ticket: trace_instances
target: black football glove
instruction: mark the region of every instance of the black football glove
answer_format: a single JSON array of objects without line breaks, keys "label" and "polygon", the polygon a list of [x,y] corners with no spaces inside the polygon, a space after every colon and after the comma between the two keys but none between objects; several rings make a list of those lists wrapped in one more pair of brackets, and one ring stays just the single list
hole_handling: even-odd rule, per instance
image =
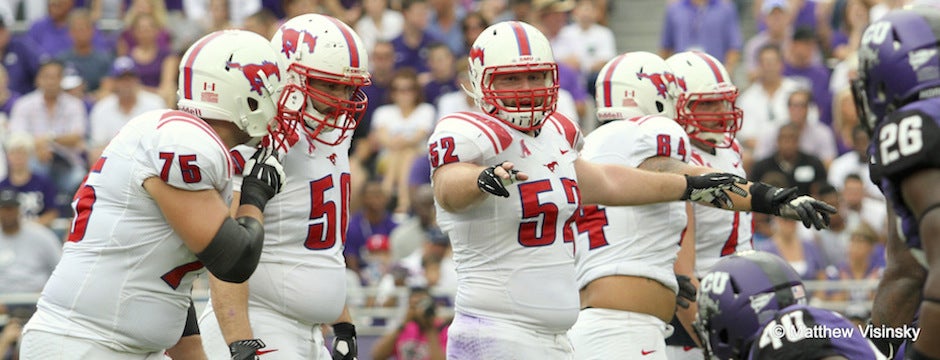
[{"label": "black football glove", "polygon": [[495,169],[502,166],[505,162],[491,166],[483,170],[479,175],[477,181],[477,185],[481,190],[494,195],[508,198],[510,195],[505,186],[513,183],[515,176],[519,171],[514,169],[509,171],[511,178],[508,180],[504,180],[495,174]]},{"label": "black football glove", "polygon": [[696,287],[692,283],[690,277],[683,275],[675,275],[678,283],[678,293],[676,299],[677,306],[687,309],[690,307],[691,302],[695,302],[697,293]]},{"label": "black football glove", "polygon": [[260,339],[251,339],[249,340],[241,340],[233,342],[229,346],[231,356],[231,360],[260,360],[259,356],[266,352],[258,351],[266,346]]},{"label": "black football glove", "polygon": [[254,205],[263,211],[268,200],[280,192],[285,184],[286,176],[282,165],[278,157],[278,153],[270,147],[260,147],[246,163],[244,168],[240,199],[241,205]]},{"label": "black football glove", "polygon": [[754,182],[749,190],[753,196],[752,201],[752,211],[774,215],[801,221],[806,228],[814,227],[818,230],[828,228],[830,221],[830,214],[836,213],[837,209],[826,203],[806,195],[798,196],[796,187],[780,188],[772,186],[759,182]]},{"label": "black football glove", "polygon": [[746,184],[747,180],[736,175],[728,173],[711,173],[700,176],[690,176],[686,175],[687,186],[685,192],[679,200],[690,200],[688,201],[709,203],[716,207],[720,208],[729,209],[733,207],[732,201],[726,192],[727,189],[743,197],[747,195],[746,191],[737,184]]},{"label": "black football glove", "polygon": [[352,324],[347,322],[343,322],[332,325],[334,336],[332,344],[332,360],[357,360],[357,352],[358,354],[355,326]]}]

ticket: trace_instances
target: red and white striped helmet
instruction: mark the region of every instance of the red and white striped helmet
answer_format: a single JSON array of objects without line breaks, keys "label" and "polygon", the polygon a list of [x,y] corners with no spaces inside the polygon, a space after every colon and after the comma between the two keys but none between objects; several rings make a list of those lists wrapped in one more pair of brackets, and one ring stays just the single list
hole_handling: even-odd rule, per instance
[{"label": "red and white striped helmet", "polygon": [[[521,131],[528,131],[540,129],[543,119],[555,111],[559,91],[557,66],[548,39],[534,27],[524,22],[507,21],[492,25],[484,30],[475,41],[469,53],[469,74],[472,81],[470,92],[477,104],[483,111],[500,119],[510,126]],[[493,78],[497,75],[515,75],[545,82],[541,86],[524,89],[494,89]]]},{"label": "red and white striped helmet", "polygon": [[[271,40],[271,44],[279,54],[285,67],[286,85],[278,104],[280,115],[291,121],[302,121],[309,136],[324,144],[333,145],[340,143],[354,131],[366,109],[368,100],[361,88],[370,84],[368,53],[361,39],[349,26],[330,16],[310,13],[294,17],[281,25]],[[354,90],[349,98],[341,98],[312,87],[310,81],[318,81],[343,86],[352,86]],[[314,105],[314,101],[323,105],[319,111]]]},{"label": "red and white striped helmet", "polygon": [[686,85],[679,94],[676,103],[676,121],[682,125],[691,138],[710,146],[719,147],[731,147],[735,134],[742,126],[743,111],[735,105],[738,92],[724,66],[715,58],[703,52],[695,51],[687,51],[672,55],[666,61],[677,77],[683,78]]}]

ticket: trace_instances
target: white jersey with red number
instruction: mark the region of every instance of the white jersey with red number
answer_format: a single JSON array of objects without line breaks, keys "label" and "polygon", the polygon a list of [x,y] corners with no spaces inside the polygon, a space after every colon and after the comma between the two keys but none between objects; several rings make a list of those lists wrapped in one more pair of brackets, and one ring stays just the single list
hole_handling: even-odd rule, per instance
[{"label": "white jersey with red number", "polygon": [[528,174],[529,179],[508,185],[509,199],[490,195],[481,202],[463,211],[454,213],[437,206],[437,222],[450,237],[458,278],[455,306],[457,312],[485,319],[493,319],[547,331],[566,331],[576,320],[580,307],[573,266],[573,220],[581,202],[574,165],[582,139],[577,125],[557,112],[546,120],[538,136],[533,137],[511,128],[498,119],[479,113],[461,112],[442,117],[429,141],[429,154],[433,171],[449,163],[462,162],[488,166],[511,160],[517,169]]},{"label": "white jersey with red number", "polygon": [[[145,179],[157,176],[173,187],[189,191],[216,190],[227,203],[232,199],[231,177],[233,169],[228,150],[210,126],[200,119],[179,111],[159,110],[145,113],[129,121],[105,149],[77,193],[73,204],[76,214],[61,260],[45,287],[37,304],[38,310],[26,327],[26,331],[37,330],[91,340],[118,351],[146,353],[172,347],[181,337],[190,301],[193,278],[204,271],[203,266],[169,225],[156,203],[142,185]],[[200,209],[192,208],[192,216],[198,216]]]},{"label": "white jersey with red number", "polygon": [[[579,289],[604,276],[625,275],[650,278],[677,292],[678,287],[673,268],[680,242],[687,220],[684,202],[671,202],[650,205],[613,207],[597,205],[584,206],[584,214],[577,220],[576,265]],[[586,137],[582,155],[584,159],[596,163],[621,165],[636,168],[647,159],[660,156],[673,158],[683,162],[687,162],[689,148],[687,134],[673,119],[660,116],[644,116],[625,120],[612,121],[596,129]]]},{"label": "white jersey with red number", "polygon": [[[334,146],[328,146],[305,136],[300,136],[298,141],[291,145],[282,161],[286,176],[284,189],[267,203],[264,213],[265,242],[258,268],[249,281],[250,294],[249,307],[260,306],[306,324],[331,323],[338,318],[345,304],[345,262],[343,251],[348,220],[348,208],[350,193],[349,138]],[[237,169],[254,154],[255,148],[240,145],[231,152]],[[241,176],[234,176],[235,189],[240,189]],[[300,135],[305,133],[301,123],[297,130]]]},{"label": "white jersey with red number", "polygon": [[[704,205],[693,203],[695,222],[696,262],[696,276],[701,277],[722,257],[740,251],[753,249],[752,242],[752,216],[750,212],[731,212]],[[735,140],[730,148],[717,148],[714,155],[706,151],[693,147],[690,160],[691,164],[708,167],[724,172],[732,173],[747,178],[741,163],[741,153],[739,143]]]}]

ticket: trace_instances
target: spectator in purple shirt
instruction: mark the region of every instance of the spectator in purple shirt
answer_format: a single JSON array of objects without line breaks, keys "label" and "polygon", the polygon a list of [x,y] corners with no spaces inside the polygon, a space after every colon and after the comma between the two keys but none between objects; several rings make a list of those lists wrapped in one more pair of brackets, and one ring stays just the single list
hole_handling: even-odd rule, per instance
[{"label": "spectator in purple shirt", "polygon": [[663,25],[660,54],[664,59],[677,52],[692,50],[701,50],[721,60],[729,73],[733,74],[738,63],[743,42],[736,8],[732,2],[725,0],[682,0],[671,3],[667,8]]},{"label": "spectator in purple shirt", "polygon": [[48,226],[58,217],[59,213],[56,201],[56,188],[50,179],[40,174],[34,174],[30,167],[30,158],[34,155],[35,147],[33,137],[27,133],[13,133],[6,142],[6,154],[9,171],[7,178],[0,181],[0,188],[12,188],[17,190],[22,214],[28,219],[35,221],[43,225]]},{"label": "spectator in purple shirt", "polygon": [[40,59],[39,50],[33,42],[23,36],[13,36],[7,27],[2,17],[0,17],[0,56],[2,56],[2,64],[6,69],[9,77],[7,87],[16,93],[25,94],[35,89],[34,84],[34,80],[38,71],[40,63]]},{"label": "spectator in purple shirt", "polygon": [[405,23],[402,34],[391,41],[395,49],[395,70],[405,67],[410,67],[416,70],[419,74],[428,73],[427,60],[427,48],[434,43],[439,41],[435,36],[427,31],[428,23],[428,6],[425,0],[402,0],[402,12],[404,17]]},{"label": "spectator in purple shirt", "polygon": [[6,68],[0,64],[0,113],[7,118],[9,117],[13,106],[22,94],[8,88],[9,82],[9,77]]},{"label": "spectator in purple shirt", "polygon": [[130,50],[137,46],[137,41],[133,25],[136,21],[141,14],[146,14],[151,17],[157,30],[156,39],[156,43],[161,50],[170,50],[172,42],[171,35],[167,27],[168,21],[167,9],[163,1],[159,0],[133,0],[130,3],[123,20],[125,25],[125,29],[120,35],[117,45],[117,56],[122,56],[127,55]]},{"label": "spectator in purple shirt", "polygon": [[818,56],[818,39],[811,28],[802,27],[795,29],[792,40],[784,54],[784,76],[797,80],[812,88],[813,98],[818,108],[820,121],[828,126],[832,125],[832,115],[831,106],[832,98],[829,88],[829,80],[830,74],[829,69],[813,60]]},{"label": "spectator in purple shirt", "polygon": [[357,272],[364,267],[362,254],[369,239],[374,236],[388,236],[397,225],[388,211],[389,196],[384,190],[381,182],[371,181],[364,185],[362,196],[362,208],[353,214],[349,220],[344,253],[347,267]]},{"label": "spectator in purple shirt", "polygon": [[363,116],[353,135],[353,139],[362,139],[367,137],[371,129],[372,115],[375,109],[382,105],[390,103],[387,93],[391,82],[395,64],[395,49],[391,42],[378,42],[373,48],[370,55],[370,62],[372,78],[372,83],[363,89],[367,96],[370,104]]},{"label": "spectator in purple shirt", "polygon": [[[48,0],[48,15],[34,22],[28,31],[26,36],[36,42],[39,48],[40,53],[52,57],[56,57],[72,48],[72,40],[69,34],[68,17],[74,6],[73,0]],[[96,28],[92,38],[95,50],[109,53],[113,51],[113,46],[109,40]]]},{"label": "spectator in purple shirt", "polygon": [[780,217],[772,217],[772,225],[775,230],[769,241],[764,241],[754,245],[757,250],[769,252],[782,257],[789,263],[804,280],[820,280],[825,279],[825,261],[820,251],[810,239],[801,239],[798,234],[796,221]]},{"label": "spectator in purple shirt", "polygon": [[428,66],[430,70],[430,81],[423,86],[424,97],[425,101],[432,104],[436,104],[441,95],[458,90],[456,76],[455,57],[447,45],[440,42],[430,46],[428,50]]}]

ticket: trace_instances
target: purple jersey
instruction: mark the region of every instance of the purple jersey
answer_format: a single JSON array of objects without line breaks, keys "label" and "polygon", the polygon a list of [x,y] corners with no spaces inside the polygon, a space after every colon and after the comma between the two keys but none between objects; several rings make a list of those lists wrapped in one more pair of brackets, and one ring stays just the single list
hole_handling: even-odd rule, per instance
[{"label": "purple jersey", "polygon": [[[879,185],[886,197],[893,202],[895,211],[900,218],[900,227],[909,247],[920,249],[921,245],[916,218],[904,203],[900,188],[900,184],[906,176],[914,173],[918,170],[928,168],[940,168],[940,157],[936,156],[940,149],[940,98],[931,98],[911,103],[888,115],[881,120],[874,131],[869,149],[871,164],[871,175],[873,182]],[[909,131],[915,129],[919,131]]]},{"label": "purple jersey", "polygon": [[873,344],[865,338],[861,330],[851,322],[835,312],[797,304],[780,310],[770,321],[762,325],[750,350],[748,359],[771,359],[778,360],[819,359],[831,356],[839,356],[855,360],[883,358]]}]

